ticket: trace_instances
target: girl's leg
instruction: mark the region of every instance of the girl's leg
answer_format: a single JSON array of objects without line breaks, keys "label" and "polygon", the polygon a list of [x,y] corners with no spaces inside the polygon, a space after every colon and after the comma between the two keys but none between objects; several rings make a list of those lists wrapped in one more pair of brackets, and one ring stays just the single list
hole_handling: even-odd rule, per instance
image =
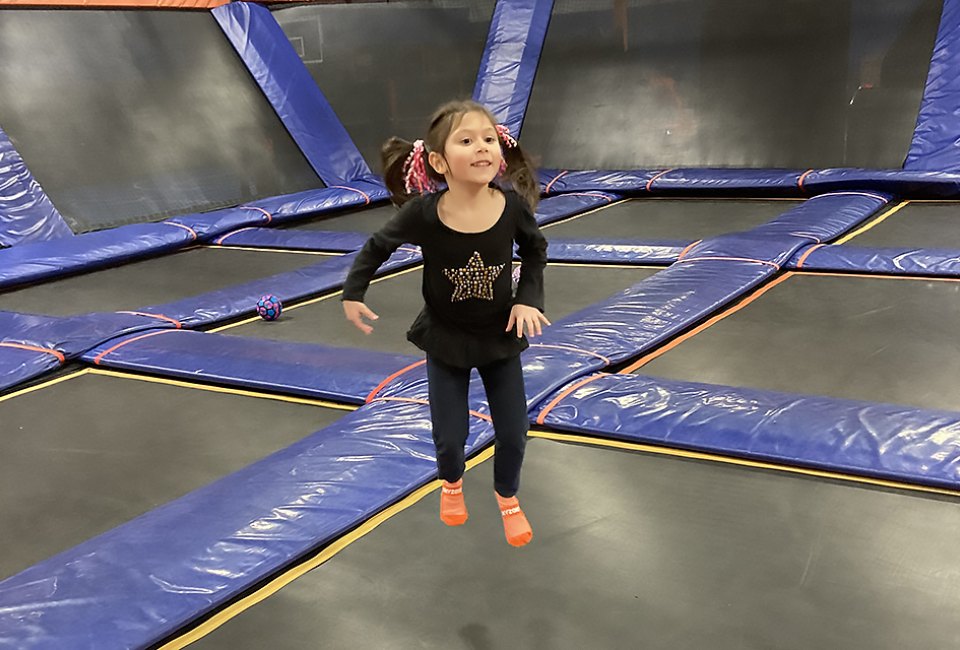
[{"label": "girl's leg", "polygon": [[521,363],[519,356],[479,368],[486,392],[496,435],[494,482],[496,496],[503,520],[506,539],[512,546],[523,546],[532,539],[532,530],[516,498],[529,426]]},{"label": "girl's leg", "polygon": [[496,440],[494,468],[494,488],[501,497],[514,497],[519,488],[520,475],[526,444],[529,422],[520,357],[518,356],[478,368],[484,385],[495,430]]},{"label": "girl's leg", "polygon": [[428,389],[432,423],[432,433],[437,455],[438,474],[443,481],[441,492],[441,519],[449,525],[459,525],[466,522],[468,515],[462,493],[462,477],[465,468],[464,449],[469,430],[468,393],[470,370],[452,367],[427,356]]}]

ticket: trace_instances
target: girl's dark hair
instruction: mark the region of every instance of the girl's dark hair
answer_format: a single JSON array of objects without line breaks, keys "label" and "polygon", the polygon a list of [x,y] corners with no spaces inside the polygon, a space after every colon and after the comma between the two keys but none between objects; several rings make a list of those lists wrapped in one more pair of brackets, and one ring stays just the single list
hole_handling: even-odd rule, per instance
[{"label": "girl's dark hair", "polygon": [[[424,141],[427,153],[435,151],[443,155],[445,142],[465,114],[472,112],[482,113],[496,126],[497,120],[487,108],[473,100],[458,100],[443,105],[434,113]],[[507,167],[505,177],[509,184],[528,204],[531,210],[535,209],[539,201],[540,187],[531,161],[519,146],[507,147],[501,138],[500,144]],[[414,148],[412,143],[397,137],[390,137],[381,148],[384,180],[394,203],[399,206],[415,196],[406,192],[403,171],[404,163]],[[445,178],[426,163],[427,174],[436,183],[443,183]]]}]

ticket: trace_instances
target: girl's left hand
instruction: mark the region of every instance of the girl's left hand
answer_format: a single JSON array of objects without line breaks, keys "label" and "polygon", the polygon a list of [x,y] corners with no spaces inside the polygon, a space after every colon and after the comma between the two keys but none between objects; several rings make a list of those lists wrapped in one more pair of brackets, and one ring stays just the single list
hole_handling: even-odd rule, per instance
[{"label": "girl's left hand", "polygon": [[550,322],[539,309],[530,306],[519,304],[512,306],[506,330],[508,332],[516,326],[517,338],[521,337],[525,329],[530,336],[538,336],[542,334],[542,325],[550,325]]}]

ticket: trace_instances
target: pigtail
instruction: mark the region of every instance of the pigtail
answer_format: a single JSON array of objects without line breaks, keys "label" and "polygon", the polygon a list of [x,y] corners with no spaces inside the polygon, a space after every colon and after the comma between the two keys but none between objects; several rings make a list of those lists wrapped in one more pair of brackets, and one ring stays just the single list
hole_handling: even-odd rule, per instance
[{"label": "pigtail", "polygon": [[525,200],[532,211],[536,209],[540,196],[540,184],[536,176],[536,170],[529,156],[525,153],[506,127],[502,125],[497,125],[497,131],[499,136],[505,169],[503,175],[517,194]]},{"label": "pigtail", "polygon": [[391,196],[392,202],[399,207],[405,203],[413,197],[406,191],[404,176],[404,170],[405,162],[413,151],[413,143],[395,136],[388,139],[381,147],[381,158],[384,182]]},{"label": "pigtail", "polygon": [[443,177],[433,170],[427,160],[428,154],[425,143],[420,139],[412,143],[397,137],[390,137],[381,148],[384,181],[391,195],[391,199],[396,206],[401,206],[415,196],[427,193],[436,192]]}]

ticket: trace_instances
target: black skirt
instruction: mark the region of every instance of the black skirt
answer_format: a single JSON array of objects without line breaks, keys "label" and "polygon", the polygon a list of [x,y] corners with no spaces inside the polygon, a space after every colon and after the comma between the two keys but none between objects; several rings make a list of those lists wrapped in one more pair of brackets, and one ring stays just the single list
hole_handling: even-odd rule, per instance
[{"label": "black skirt", "polygon": [[529,346],[526,336],[517,337],[515,329],[509,332],[497,331],[481,334],[461,330],[450,326],[434,316],[429,308],[425,306],[407,332],[407,339],[428,355],[450,366],[465,368],[473,368],[518,355]]}]

